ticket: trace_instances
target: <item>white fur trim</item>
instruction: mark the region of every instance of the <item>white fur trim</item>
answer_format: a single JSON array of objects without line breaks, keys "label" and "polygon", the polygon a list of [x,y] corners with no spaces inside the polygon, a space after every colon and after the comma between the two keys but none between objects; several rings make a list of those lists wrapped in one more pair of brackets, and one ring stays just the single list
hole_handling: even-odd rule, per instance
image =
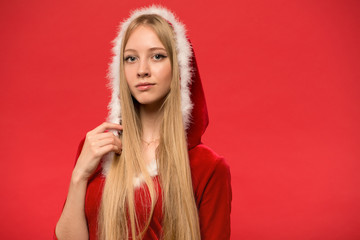
[{"label": "white fur trim", "polygon": [[[158,170],[156,160],[153,160],[152,162],[147,165],[147,170],[148,170],[151,177],[158,175]],[[134,187],[139,187],[144,180],[143,174],[140,174],[138,177],[134,178],[133,183],[134,183]]]},{"label": "white fur trim", "polygon": [[[150,176],[153,177],[158,175],[158,168],[156,160],[155,159],[147,165],[147,169],[148,171]],[[143,174],[141,174],[136,177],[134,177],[133,181],[134,187],[138,187],[140,186],[143,181],[144,183],[144,178]],[[104,170],[106,166],[107,171],[108,171],[110,167],[111,161],[105,161],[103,164],[103,168]],[[106,177],[107,172],[104,172],[103,170],[103,175],[105,175]]]},{"label": "white fur trim", "polygon": [[[108,105],[109,114],[107,118],[107,122],[120,123],[121,114],[121,110],[119,98],[120,86],[120,57],[121,43],[126,30],[131,22],[140,15],[147,14],[155,14],[159,15],[172,24],[175,34],[177,55],[180,72],[181,86],[181,107],[183,116],[183,120],[185,129],[188,129],[190,122],[190,116],[193,105],[190,98],[190,94],[189,85],[190,87],[192,73],[191,68],[191,63],[192,51],[191,46],[186,36],[186,31],[185,27],[175,16],[171,11],[163,7],[153,5],[153,6],[138,9],[132,12],[130,17],[120,24],[117,37],[113,41],[114,46],[112,50],[113,54],[112,61],[109,67],[108,77],[109,81],[108,87],[111,89],[112,93],[111,99]],[[113,156],[112,152],[104,156],[103,174],[106,175],[110,167]],[[112,131],[116,136],[119,134],[115,131]]]}]

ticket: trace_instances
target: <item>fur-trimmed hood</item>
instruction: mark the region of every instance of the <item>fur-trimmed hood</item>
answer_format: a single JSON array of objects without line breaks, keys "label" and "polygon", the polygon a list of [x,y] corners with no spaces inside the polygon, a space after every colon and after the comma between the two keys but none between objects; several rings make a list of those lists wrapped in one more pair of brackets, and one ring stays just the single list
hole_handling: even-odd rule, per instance
[{"label": "fur-trimmed hood", "polygon": [[[191,149],[201,142],[201,137],[205,131],[208,124],[208,116],[206,103],[202,86],[194,53],[190,41],[186,35],[186,31],[185,27],[170,10],[160,6],[152,6],[138,9],[132,12],[128,18],[120,24],[117,37],[113,41],[114,46],[112,50],[113,54],[112,61],[109,66],[108,78],[109,82],[108,86],[112,92],[111,99],[108,108],[109,111],[107,121],[119,124],[121,121],[121,109],[119,97],[120,89],[120,69],[121,43],[127,28],[132,20],[143,14],[156,14],[162,17],[170,23],[174,29],[178,62],[180,71],[181,87],[181,106],[184,124],[187,134],[187,138],[188,148]],[[110,159],[114,158],[112,152],[105,157],[104,172],[106,174],[109,167]],[[119,134],[115,131],[111,131],[116,135]]]}]

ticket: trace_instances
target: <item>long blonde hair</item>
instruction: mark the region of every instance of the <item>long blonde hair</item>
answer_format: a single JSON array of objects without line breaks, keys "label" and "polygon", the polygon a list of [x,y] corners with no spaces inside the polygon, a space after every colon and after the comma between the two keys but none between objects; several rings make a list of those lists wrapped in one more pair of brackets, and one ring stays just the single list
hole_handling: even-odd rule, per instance
[{"label": "long blonde hair", "polygon": [[[156,157],[162,197],[163,227],[162,239],[200,239],[200,231],[198,214],[193,192],[186,138],[182,116],[179,71],[174,33],[172,28],[168,22],[158,15],[154,14],[146,14],[140,16],[132,21],[126,31],[121,45],[120,68],[120,101],[122,112],[123,133],[122,138],[122,152],[120,156],[115,156],[109,171],[107,175],[100,206],[98,231],[100,240],[110,240],[127,239],[131,235],[132,239],[141,239],[149,226],[159,192],[154,183],[141,156],[141,145],[142,128],[138,110],[138,105],[132,97],[125,78],[124,69],[124,48],[132,32],[140,25],[150,26],[157,35],[164,46],[170,59],[172,68],[172,78],[170,90],[163,103],[161,110],[163,116],[160,131],[160,141],[156,151]],[[136,215],[133,178],[143,174],[145,185],[141,186],[148,189],[151,202],[150,211],[146,214],[147,220],[145,226],[141,229]]]}]

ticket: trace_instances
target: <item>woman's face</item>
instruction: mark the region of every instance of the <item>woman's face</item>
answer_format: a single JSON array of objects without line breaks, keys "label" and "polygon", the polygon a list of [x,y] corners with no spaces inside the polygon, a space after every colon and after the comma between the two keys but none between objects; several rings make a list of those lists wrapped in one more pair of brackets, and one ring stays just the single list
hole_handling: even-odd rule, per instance
[{"label": "woman's face", "polygon": [[157,104],[161,103],[170,90],[171,79],[172,75],[171,67],[171,63],[165,48],[154,31],[153,31],[151,27],[144,25],[139,25],[131,34],[125,47],[124,54],[124,70],[126,79],[132,95],[140,104]]}]

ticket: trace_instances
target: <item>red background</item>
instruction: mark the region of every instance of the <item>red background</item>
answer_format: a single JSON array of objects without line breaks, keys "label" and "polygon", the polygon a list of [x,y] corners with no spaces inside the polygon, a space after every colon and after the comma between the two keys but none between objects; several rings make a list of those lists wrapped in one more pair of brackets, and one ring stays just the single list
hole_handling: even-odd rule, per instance
[{"label": "red background", "polygon": [[[161,2],[175,12],[186,25],[195,49],[209,108],[210,124],[203,141],[226,158],[231,168],[233,193],[232,224],[232,239],[360,239],[359,145],[360,135],[359,81],[360,73],[360,41],[359,1],[263,1],[259,0],[229,1],[182,1]],[[15,0],[0,2],[0,82],[0,132],[1,168],[0,239],[50,239],[65,200],[78,142],[85,134],[105,120],[109,98],[106,73],[111,54],[110,49],[119,21],[128,16],[130,9],[148,5],[154,1],[22,1]]]}]

